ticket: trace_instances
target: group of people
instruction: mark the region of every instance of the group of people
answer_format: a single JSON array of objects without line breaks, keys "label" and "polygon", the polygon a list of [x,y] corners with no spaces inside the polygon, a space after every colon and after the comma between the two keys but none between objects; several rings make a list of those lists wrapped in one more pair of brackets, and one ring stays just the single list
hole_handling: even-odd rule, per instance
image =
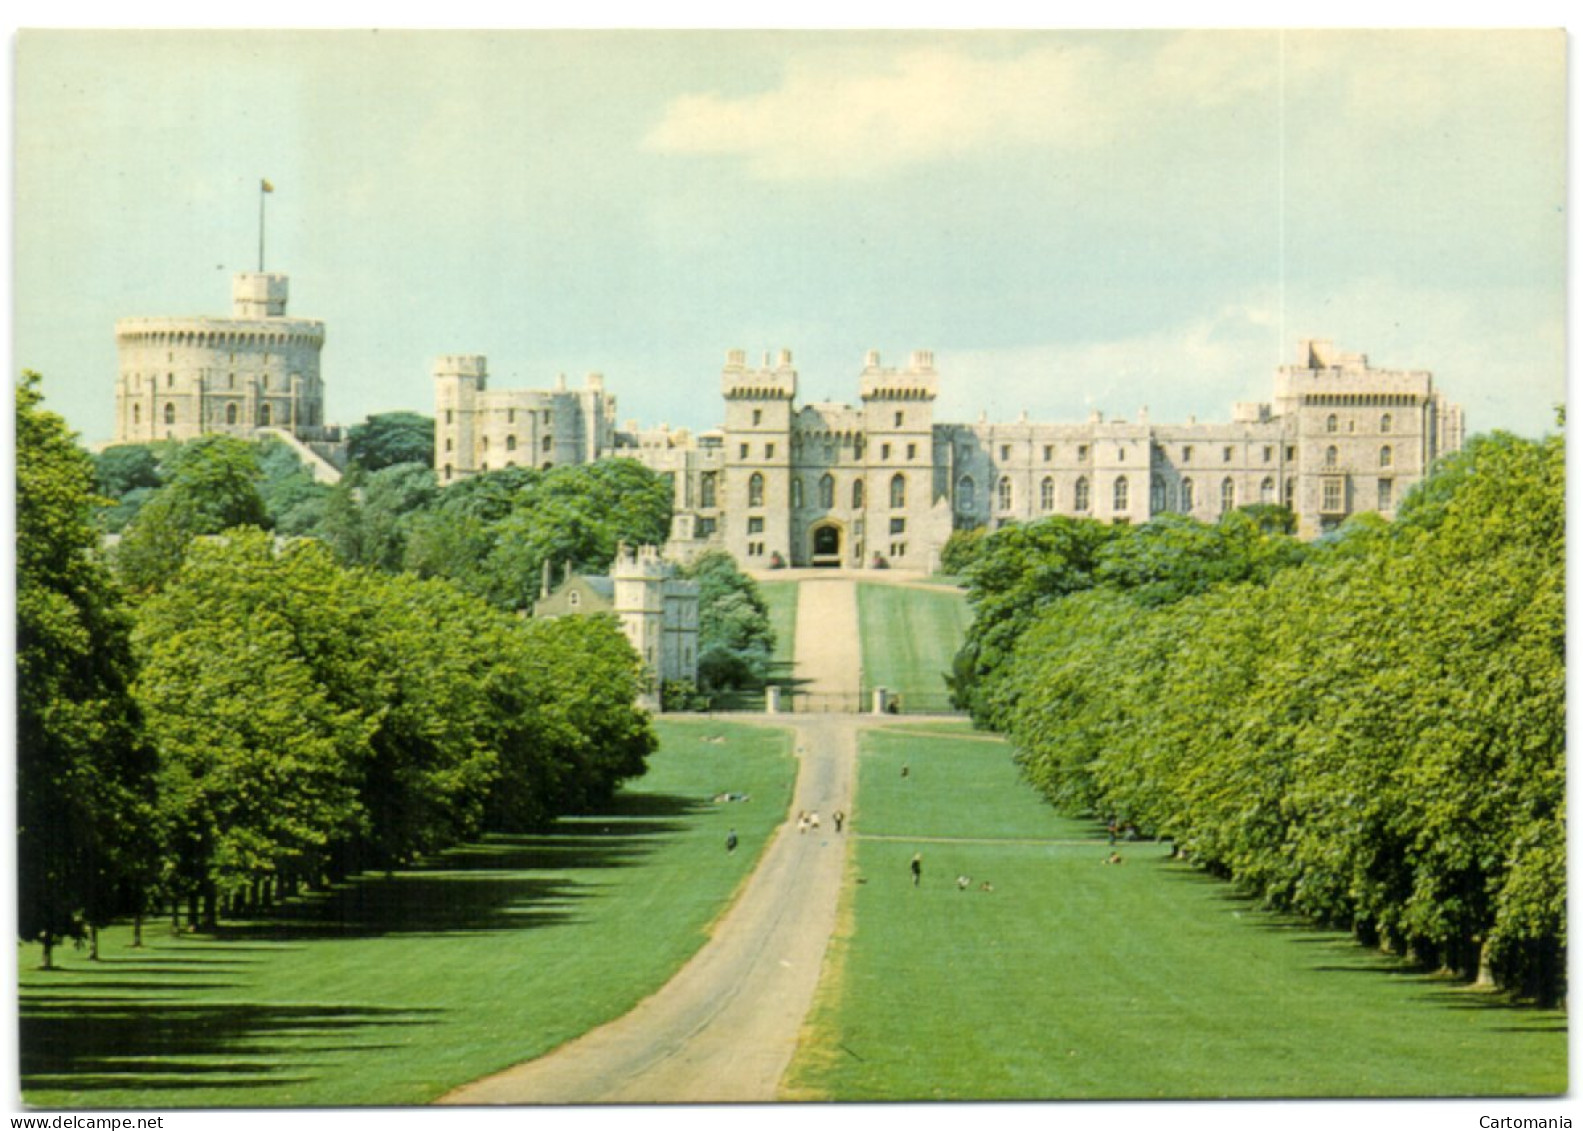
[{"label": "group of people", "polygon": [[[798,817],[798,833],[805,833],[811,830],[817,831],[820,827],[820,818],[817,811],[800,811]],[[833,813],[835,832],[839,834],[843,831],[845,820],[845,811],[838,810]]]}]

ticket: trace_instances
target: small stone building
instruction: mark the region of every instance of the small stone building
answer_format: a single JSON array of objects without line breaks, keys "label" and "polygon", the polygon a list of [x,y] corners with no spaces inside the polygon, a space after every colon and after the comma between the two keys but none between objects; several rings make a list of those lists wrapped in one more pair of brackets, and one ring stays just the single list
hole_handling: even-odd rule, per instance
[{"label": "small stone building", "polygon": [[697,682],[699,583],[675,577],[675,567],[650,546],[632,549],[622,545],[608,575],[582,575],[566,570],[559,585],[552,586],[548,563],[540,596],[532,609],[536,618],[607,613],[614,615],[643,662],[648,678],[639,702],[658,710],[662,684],[675,681]]}]

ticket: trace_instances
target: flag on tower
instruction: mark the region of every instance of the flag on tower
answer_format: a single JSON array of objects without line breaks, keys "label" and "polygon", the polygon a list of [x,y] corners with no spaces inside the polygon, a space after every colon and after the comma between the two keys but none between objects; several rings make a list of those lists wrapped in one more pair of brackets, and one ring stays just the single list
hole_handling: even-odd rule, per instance
[{"label": "flag on tower", "polygon": [[265,193],[271,193],[274,191],[274,187],[268,179],[261,179],[261,190]]}]

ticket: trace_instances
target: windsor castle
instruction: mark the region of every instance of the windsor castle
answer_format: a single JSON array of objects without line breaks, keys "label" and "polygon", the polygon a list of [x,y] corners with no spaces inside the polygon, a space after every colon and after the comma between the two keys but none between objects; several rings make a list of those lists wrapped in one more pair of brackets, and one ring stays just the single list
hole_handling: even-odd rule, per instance
[{"label": "windsor castle", "polygon": [[[1327,341],[1305,340],[1292,363],[1277,368],[1269,402],[1235,404],[1226,423],[1162,423],[1091,415],[1083,423],[948,423],[933,418],[941,378],[931,351],[914,351],[904,366],[886,367],[877,352],[867,353],[857,377],[857,403],[799,403],[799,374],[787,349],[751,365],[744,350],[729,351],[720,376],[724,421],[707,432],[616,425],[616,401],[597,373],[578,388],[492,389],[482,355],[442,356],[433,367],[436,427],[434,467],[442,486],[491,469],[584,463],[603,458],[635,458],[673,483],[674,515],[666,557],[685,560],[709,549],[726,549],[744,568],[812,567],[934,569],[950,532],[1060,515],[1136,524],[1170,511],[1209,521],[1248,503],[1284,504],[1296,515],[1300,536],[1315,537],[1362,511],[1393,517],[1397,503],[1437,458],[1462,446],[1463,413],[1436,390],[1429,371],[1374,368],[1363,354],[1340,352]],[[116,328],[119,356],[114,443],[184,440],[215,432],[246,436],[269,431],[291,442],[326,476],[344,449],[338,430],[323,421],[322,322],[286,316],[287,277],[260,273],[235,277],[232,317],[122,319]]]}]

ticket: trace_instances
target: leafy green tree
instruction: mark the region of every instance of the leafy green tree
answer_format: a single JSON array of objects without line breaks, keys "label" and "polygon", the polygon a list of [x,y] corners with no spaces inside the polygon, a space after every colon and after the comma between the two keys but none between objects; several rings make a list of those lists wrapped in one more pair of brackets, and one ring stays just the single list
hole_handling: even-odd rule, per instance
[{"label": "leafy green tree", "polygon": [[109,447],[93,456],[97,493],[111,504],[101,509],[95,516],[98,527],[109,533],[120,533],[129,525],[145,502],[162,485],[159,451],[171,445],[128,444]]},{"label": "leafy green tree", "polygon": [[323,522],[331,486],[316,480],[312,472],[290,446],[275,437],[268,437],[255,444],[254,449],[260,475],[259,489],[268,515],[270,528],[283,536],[305,536],[315,533]]},{"label": "leafy green tree", "polygon": [[319,532],[344,564],[393,571],[402,568],[415,518],[435,503],[439,487],[431,469],[412,463],[400,463],[367,473],[357,472],[347,476],[328,494]]},{"label": "leafy green tree", "polygon": [[418,464],[433,469],[435,423],[433,419],[413,412],[393,412],[371,415],[362,423],[352,426],[348,433],[348,456],[351,463],[366,472],[373,472],[400,464]]},{"label": "leafy green tree", "polygon": [[268,510],[259,489],[260,472],[251,445],[228,436],[213,435],[188,443],[172,453],[166,472],[166,483],[148,499],[116,548],[115,564],[124,582],[135,591],[153,591],[177,571],[193,539],[241,526],[269,527]]},{"label": "leafy green tree", "polygon": [[775,644],[767,606],[755,581],[739,570],[734,559],[723,551],[711,551],[699,556],[682,574],[699,582],[699,617],[698,672],[703,691],[764,686]]},{"label": "leafy green tree", "polygon": [[133,672],[127,611],[97,552],[98,536],[92,522],[94,466],[59,416],[43,409],[38,375],[27,373],[16,391],[17,812],[18,928],[20,938],[42,943],[46,968],[58,941],[81,937],[119,912],[140,909],[149,868],[153,765],[129,687]]}]

